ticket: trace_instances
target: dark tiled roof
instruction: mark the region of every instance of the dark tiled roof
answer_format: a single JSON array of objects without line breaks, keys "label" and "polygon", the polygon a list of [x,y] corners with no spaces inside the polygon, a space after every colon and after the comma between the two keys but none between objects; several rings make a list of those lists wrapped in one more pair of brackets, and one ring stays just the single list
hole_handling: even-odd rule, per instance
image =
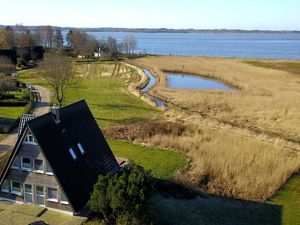
[{"label": "dark tiled roof", "polygon": [[[27,123],[31,131],[35,137],[43,152],[74,210],[77,212],[85,206],[88,200],[99,175],[104,175],[110,172],[116,173],[119,169],[118,164],[113,154],[85,101],[83,100],[65,107],[60,110],[60,117],[61,123],[56,123],[53,115],[51,112],[32,120]],[[68,148],[73,148],[77,158],[76,160],[73,159]],[[85,151],[83,155],[77,145],[80,142]]]},{"label": "dark tiled roof", "polygon": [[18,129],[18,135],[19,137],[21,133],[24,126],[25,126],[26,122],[27,122],[35,118],[36,118],[36,116],[32,114],[23,114],[20,120],[19,126]]}]

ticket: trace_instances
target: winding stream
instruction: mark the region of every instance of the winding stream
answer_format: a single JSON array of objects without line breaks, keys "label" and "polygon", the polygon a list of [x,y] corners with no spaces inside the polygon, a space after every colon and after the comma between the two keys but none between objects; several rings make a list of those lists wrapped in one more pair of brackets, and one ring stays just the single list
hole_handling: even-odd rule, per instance
[{"label": "winding stream", "polygon": [[160,99],[156,98],[148,93],[147,91],[154,86],[156,82],[156,78],[153,76],[149,70],[143,69],[144,73],[146,74],[149,79],[149,81],[146,86],[142,89],[141,90],[142,93],[147,97],[153,100],[154,100],[154,101],[158,107],[165,107],[165,106],[164,102]]}]

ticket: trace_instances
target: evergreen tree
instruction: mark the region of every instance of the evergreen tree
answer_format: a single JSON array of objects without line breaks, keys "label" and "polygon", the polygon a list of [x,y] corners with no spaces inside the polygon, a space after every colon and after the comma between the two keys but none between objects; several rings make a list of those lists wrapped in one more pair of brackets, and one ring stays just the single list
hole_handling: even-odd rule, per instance
[{"label": "evergreen tree", "polygon": [[140,166],[130,164],[120,173],[114,175],[110,174],[106,176],[99,176],[98,182],[94,185],[94,189],[89,204],[90,209],[102,216],[108,224],[116,224],[116,222],[123,224],[129,224],[144,225],[149,223],[148,202],[149,199],[153,193],[153,184],[151,174]]}]

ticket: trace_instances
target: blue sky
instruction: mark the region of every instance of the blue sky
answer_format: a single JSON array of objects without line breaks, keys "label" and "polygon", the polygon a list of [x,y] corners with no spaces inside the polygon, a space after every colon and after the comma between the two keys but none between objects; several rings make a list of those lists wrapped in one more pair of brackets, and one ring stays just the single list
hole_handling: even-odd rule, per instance
[{"label": "blue sky", "polygon": [[0,14],[0,24],[11,25],[18,23],[22,23],[25,25],[50,25],[80,27],[116,27],[139,28],[143,27],[150,28],[186,28],[213,29],[217,28],[260,29],[283,30],[300,30],[300,0],[205,0],[113,0],[28,0],[0,0],[1,13]]}]

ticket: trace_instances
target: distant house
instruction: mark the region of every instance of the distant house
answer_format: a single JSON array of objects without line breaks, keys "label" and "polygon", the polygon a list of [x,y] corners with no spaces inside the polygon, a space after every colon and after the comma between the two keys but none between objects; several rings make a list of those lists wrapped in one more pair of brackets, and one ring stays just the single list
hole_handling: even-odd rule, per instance
[{"label": "distant house", "polygon": [[115,173],[119,171],[119,166],[112,152],[85,101],[83,100],[62,108],[52,108],[52,111],[42,116],[35,118],[31,115],[24,115],[20,123],[19,130],[19,138],[3,171],[0,177],[1,190],[0,195],[0,199],[44,206],[48,208],[56,209],[71,212],[74,214],[81,214],[84,210],[86,205],[93,190],[93,186],[99,175],[104,175],[110,172]]}]

